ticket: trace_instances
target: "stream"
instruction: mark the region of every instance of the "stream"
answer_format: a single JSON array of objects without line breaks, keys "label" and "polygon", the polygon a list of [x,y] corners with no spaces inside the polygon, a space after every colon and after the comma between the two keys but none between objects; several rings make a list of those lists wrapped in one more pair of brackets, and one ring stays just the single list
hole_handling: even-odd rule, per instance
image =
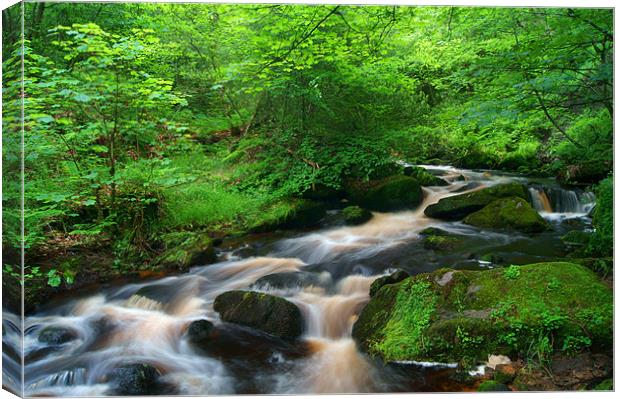
[{"label": "stream", "polygon": [[[453,382],[454,365],[419,364],[414,362],[386,365],[359,352],[351,336],[351,329],[359,313],[369,299],[369,288],[374,279],[400,268],[413,275],[446,267],[475,270],[495,267],[499,264],[525,264],[563,257],[567,251],[560,238],[569,231],[590,229],[590,212],[596,201],[592,193],[562,188],[550,179],[529,178],[492,171],[473,171],[444,166],[421,166],[450,182],[448,186],[424,188],[424,203],[414,210],[389,213],[374,213],[372,219],[363,225],[348,227],[335,222],[337,211],[331,211],[320,229],[313,231],[291,231],[282,236],[254,237],[241,244],[221,245],[218,263],[195,267],[188,273],[145,282],[125,283],[51,302],[25,320],[23,348],[25,357],[25,395],[30,396],[109,396],[111,387],[104,379],[107,374],[120,364],[145,363],[156,367],[167,390],[160,393],[190,395],[279,393],[346,393],[468,390],[467,386]],[[511,232],[483,230],[457,222],[446,222],[428,218],[422,213],[426,207],[446,197],[486,187],[515,181],[527,184],[533,205],[554,229],[532,236]],[[251,329],[222,322],[212,306],[216,295],[235,289],[250,289],[284,297],[300,308],[305,320],[304,336],[296,342],[283,342]],[[3,384],[10,390],[20,392],[20,321],[18,316],[3,310]],[[463,249],[444,252],[424,249],[419,232],[432,225],[464,237]],[[219,328],[220,333],[210,349],[197,349],[189,343],[186,332],[190,322],[207,318]],[[60,345],[49,345],[38,340],[39,331],[49,326],[65,327],[77,337]],[[294,272],[295,284],[271,284],[268,275]]]}]

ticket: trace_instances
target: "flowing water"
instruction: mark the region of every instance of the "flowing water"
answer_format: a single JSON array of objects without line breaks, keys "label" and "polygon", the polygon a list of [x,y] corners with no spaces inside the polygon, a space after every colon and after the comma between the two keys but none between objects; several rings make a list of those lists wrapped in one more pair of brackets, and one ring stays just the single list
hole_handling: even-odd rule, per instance
[{"label": "flowing water", "polygon": [[[463,170],[445,166],[423,166],[449,182],[449,186],[424,188],[424,203],[416,210],[376,214],[364,225],[349,227],[329,224],[317,231],[292,233],[287,237],[275,240],[253,241],[221,253],[219,263],[194,268],[187,274],[108,288],[96,293],[57,301],[26,318],[24,327],[25,393],[30,396],[97,396],[111,393],[105,375],[121,364],[146,363],[157,368],[169,390],[161,393],[193,395],[244,393],[341,393],[452,390],[467,388],[449,383],[453,365],[434,365],[410,363],[384,365],[370,359],[357,350],[351,331],[359,313],[369,299],[368,292],[373,280],[400,267],[412,274],[431,271],[443,266],[474,269],[493,267],[498,263],[524,263],[564,256],[565,250],[559,237],[571,229],[589,229],[588,215],[594,204],[593,194],[563,189],[551,182],[491,172]],[[532,203],[543,216],[552,222],[553,230],[533,237],[498,231],[485,231],[457,222],[444,222],[427,218],[422,210],[440,199],[489,186],[516,181],[528,184]],[[216,295],[235,289],[253,289],[284,297],[301,309],[306,325],[302,339],[294,343],[280,341],[249,329],[221,322],[212,305]],[[10,390],[19,391],[20,320],[5,309],[3,313],[3,384]],[[423,248],[419,232],[428,226],[436,226],[460,235],[466,240],[465,249],[442,253]],[[188,341],[186,333],[189,323],[206,318],[214,323],[221,332],[209,350],[195,349]],[[48,326],[65,327],[77,338],[60,345],[49,345],[38,340],[39,333]],[[268,275],[287,273],[299,278],[298,283],[287,286],[272,283]]]}]

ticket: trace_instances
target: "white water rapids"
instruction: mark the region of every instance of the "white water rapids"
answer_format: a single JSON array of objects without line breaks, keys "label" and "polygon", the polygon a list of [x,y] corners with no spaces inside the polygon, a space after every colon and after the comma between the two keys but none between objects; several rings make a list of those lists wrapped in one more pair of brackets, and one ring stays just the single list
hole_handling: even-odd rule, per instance
[{"label": "white water rapids", "polygon": [[[239,379],[247,378],[230,369],[232,362],[200,352],[190,345],[185,334],[191,321],[207,319],[220,326],[218,314],[212,308],[215,297],[224,292],[237,289],[259,290],[286,298],[301,309],[306,324],[303,339],[311,354],[300,359],[290,359],[274,348],[269,359],[277,370],[268,376],[253,374],[251,378],[265,378],[269,385],[266,393],[350,393],[389,390],[378,375],[377,367],[359,351],[351,337],[351,329],[360,311],[369,299],[369,287],[376,277],[389,272],[391,264],[377,265],[370,269],[364,262],[420,239],[419,232],[432,224],[458,231],[465,228],[459,222],[447,223],[427,218],[423,212],[426,207],[446,197],[492,185],[526,179],[443,167],[426,166],[431,171],[441,175],[450,183],[447,187],[425,187],[423,204],[415,210],[391,213],[375,213],[371,220],[360,226],[330,228],[278,241],[269,255],[227,260],[216,264],[192,268],[191,273],[138,284],[129,284],[87,297],[68,301],[53,309],[40,312],[26,318],[24,339],[25,371],[25,395],[30,396],[98,396],[108,394],[110,387],[103,377],[119,364],[142,363],[153,365],[163,374],[163,380],[173,386],[178,394],[199,395],[245,393],[238,390]],[[4,384],[13,390],[20,391],[18,379],[19,361],[9,352],[20,353],[19,318],[4,310]],[[272,273],[301,272],[316,273],[318,283],[295,288],[274,288],[266,285],[252,286],[259,279]],[[39,331],[49,326],[66,327],[78,336],[58,348],[51,348],[38,340]],[[578,194],[589,202],[585,205],[575,192],[564,190],[577,199],[572,209],[566,200],[560,213],[583,216],[588,213],[594,200],[589,194]],[[557,216],[545,190],[530,187],[533,205],[543,214]],[[156,292],[155,299],[133,294],[142,288]],[[508,239],[498,233],[489,233],[501,238],[508,243]],[[317,269],[315,265],[328,265]]]}]

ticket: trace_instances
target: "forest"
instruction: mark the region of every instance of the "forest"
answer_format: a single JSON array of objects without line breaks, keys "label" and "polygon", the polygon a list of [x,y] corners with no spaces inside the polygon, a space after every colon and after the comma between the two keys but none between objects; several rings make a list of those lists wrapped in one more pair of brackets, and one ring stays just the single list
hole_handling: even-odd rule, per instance
[{"label": "forest", "polygon": [[[260,368],[250,361],[242,367],[221,359],[232,382],[196,382],[181,371],[139,364],[160,382],[126,386],[136,361],[104,376],[76,377],[41,388],[40,354],[31,356],[30,394],[86,394],[154,394],[260,393],[265,379],[290,372],[307,385],[285,386],[276,393],[492,389],[540,390],[609,388],[611,383],[613,252],[613,9],[255,4],[77,3],[30,2],[3,10],[3,238],[3,311],[20,314],[22,284],[25,296],[24,309],[44,342],[70,346],[72,337],[39,322],[38,315],[57,314],[45,305],[126,284],[157,294],[131,292],[129,299],[105,293],[107,300],[126,300],[143,311],[173,314],[187,331],[188,313],[174,314],[170,290],[145,290],[174,278],[184,282],[172,290],[205,292],[182,279],[194,272],[213,282],[225,274],[210,274],[238,258],[254,261],[234,284],[221,280],[217,298],[194,310],[211,326],[190,324],[188,332],[223,359],[242,355],[229,348],[241,341],[256,344],[259,358],[275,346],[284,356],[328,359],[334,369],[339,356],[351,360],[352,374],[331,376],[343,384],[318,383],[312,371],[330,366],[312,362],[257,377],[248,370]],[[265,309],[264,297],[235,299],[234,293],[272,275],[271,286],[287,283],[282,275],[294,272],[304,288],[327,270],[332,276],[326,294],[350,295],[345,283],[356,277],[370,279],[352,308],[324,308],[323,338],[352,340],[355,354],[318,349],[313,337],[295,345],[302,332],[289,331],[299,318],[307,321],[298,329],[314,337],[306,312],[314,308],[298,296],[266,290],[277,308],[296,305],[281,321],[260,327],[234,312],[236,300],[255,313]],[[448,384],[414,385],[412,377],[378,377],[358,376],[379,358],[383,365],[410,359],[460,365]],[[509,355],[513,362],[496,366],[494,377],[482,382],[459,374],[495,354]],[[561,385],[561,367],[566,357],[578,360],[590,377]],[[115,391],[67,391],[67,386],[90,386],[99,381],[115,382]],[[329,310],[357,321],[335,334]],[[244,325],[278,337],[278,341],[235,330],[226,323]],[[514,243],[498,238],[506,229],[518,231],[524,241]],[[486,319],[505,326],[501,335],[491,331]],[[226,331],[207,339],[203,328]],[[414,243],[395,254],[394,242]],[[460,314],[446,321],[437,315]],[[7,371],[3,379],[19,379]],[[386,317],[380,310],[394,307]]]}]

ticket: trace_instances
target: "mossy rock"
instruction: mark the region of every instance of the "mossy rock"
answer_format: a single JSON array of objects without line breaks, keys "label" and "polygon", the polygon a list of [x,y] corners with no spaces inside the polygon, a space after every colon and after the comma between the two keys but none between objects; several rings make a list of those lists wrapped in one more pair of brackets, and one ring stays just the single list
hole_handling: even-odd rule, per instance
[{"label": "mossy rock", "polygon": [[536,210],[530,206],[528,202],[521,198],[515,197],[497,199],[482,209],[467,216],[463,221],[464,223],[482,228],[489,228],[498,229],[505,228],[515,230],[526,233],[536,233],[544,231],[550,228],[548,222],[540,216]]},{"label": "mossy rock", "polygon": [[308,188],[301,196],[305,199],[317,201],[334,202],[338,201],[343,198],[344,198],[345,194],[343,190],[339,190],[334,188],[325,186],[320,184],[318,184]]},{"label": "mossy rock", "polygon": [[517,183],[511,183],[490,187],[469,193],[453,196],[441,199],[438,203],[428,206],[424,211],[425,215],[432,218],[447,220],[460,220],[470,214],[480,210],[492,202],[500,198],[509,197],[518,197],[527,200],[530,198],[524,185]]},{"label": "mossy rock", "polygon": [[187,271],[190,266],[211,264],[217,260],[212,240],[206,233],[194,232],[174,232],[161,235],[161,241],[163,242],[165,249],[161,255],[152,263],[159,268],[165,270],[176,270]]},{"label": "mossy rock", "polygon": [[[581,265],[564,262],[552,262],[518,266],[519,274],[507,273],[505,268],[479,271],[442,269],[432,273],[420,274],[396,284],[385,285],[377,291],[362,311],[353,329],[353,336],[363,351],[388,361],[406,360],[468,363],[485,362],[489,354],[499,353],[511,355],[524,351],[544,334],[553,334],[556,352],[562,349],[564,342],[572,337],[588,336],[592,348],[609,348],[612,343],[613,302],[611,289],[600,281],[596,274]],[[444,278],[448,272],[450,278]]]},{"label": "mossy rock", "polygon": [[304,324],[301,312],[297,306],[283,298],[258,292],[237,290],[223,293],[215,298],[214,305],[214,310],[219,313],[221,320],[257,329],[281,338],[292,339],[299,337],[302,333]]},{"label": "mossy rock", "polygon": [[300,229],[314,227],[318,226],[327,213],[327,204],[322,202],[314,201],[306,199],[292,199],[290,205],[290,209],[285,216],[275,220],[268,220],[250,229],[253,232],[266,232],[281,229]]},{"label": "mossy rock", "polygon": [[357,225],[362,224],[366,222],[372,218],[372,213],[365,209],[358,206],[350,206],[345,208],[344,208],[342,212],[346,225]]},{"label": "mossy rock", "polygon": [[439,177],[435,176],[430,173],[425,169],[421,167],[409,166],[404,168],[404,175],[412,177],[415,179],[423,186],[446,186],[450,183]]},{"label": "mossy rock", "polygon": [[400,269],[389,275],[380,277],[373,281],[370,288],[369,293],[370,296],[374,296],[379,290],[382,287],[389,284],[394,284],[399,282],[409,277],[409,274],[404,270]]},{"label": "mossy rock", "polygon": [[592,234],[588,232],[579,230],[573,230],[561,237],[563,243],[569,246],[582,246],[587,245],[591,238]]},{"label": "mossy rock", "polygon": [[488,380],[483,382],[482,382],[477,389],[478,392],[486,392],[507,391],[512,391],[503,383],[501,383],[497,381],[492,380]]},{"label": "mossy rock", "polygon": [[459,245],[463,243],[463,240],[459,238],[451,236],[445,236],[441,235],[439,236],[432,235],[424,237],[423,241],[423,245],[425,249],[431,249],[437,251],[444,251],[456,249]]},{"label": "mossy rock", "polygon": [[380,211],[384,212],[417,207],[422,201],[423,195],[421,187],[417,180],[407,176],[399,175],[395,175],[380,180],[376,180],[368,182],[349,182],[347,185],[347,192],[351,201],[369,210]]}]

